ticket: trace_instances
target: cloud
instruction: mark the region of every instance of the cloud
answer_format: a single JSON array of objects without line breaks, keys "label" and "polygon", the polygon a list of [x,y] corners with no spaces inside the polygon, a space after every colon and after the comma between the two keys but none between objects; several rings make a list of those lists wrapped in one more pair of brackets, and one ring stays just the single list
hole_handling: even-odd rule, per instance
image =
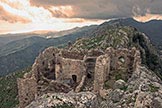
[{"label": "cloud", "polygon": [[153,14],[147,14],[144,16],[138,16],[133,18],[136,20],[142,22],[146,22],[154,19],[158,20],[162,20],[162,15],[157,14],[151,15]]},{"label": "cloud", "polygon": [[20,16],[18,16],[6,11],[1,5],[0,7],[0,20],[6,21],[10,23],[16,23],[17,22],[26,23],[30,22],[30,20],[22,17]]},{"label": "cloud", "polygon": [[[30,2],[31,4],[36,6],[43,7],[51,11],[54,17],[64,17],[75,18],[94,19],[104,19],[123,17],[141,16],[145,16],[147,14],[162,14],[162,8],[161,3],[162,5],[162,0],[30,0]],[[70,12],[74,14],[69,14],[67,11],[66,13],[62,10],[58,11],[54,10],[51,10],[52,7],[62,7],[64,6],[71,6],[72,8]]]}]

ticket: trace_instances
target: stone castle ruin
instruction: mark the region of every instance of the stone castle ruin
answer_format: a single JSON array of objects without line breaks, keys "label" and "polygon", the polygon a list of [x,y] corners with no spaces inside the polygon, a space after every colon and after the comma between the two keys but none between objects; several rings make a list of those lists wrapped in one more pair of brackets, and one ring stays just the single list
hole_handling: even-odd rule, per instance
[{"label": "stone castle ruin", "polygon": [[112,85],[117,79],[122,79],[127,81],[133,72],[135,72],[138,66],[141,62],[140,56],[140,52],[134,48],[130,50],[126,49],[114,49],[110,47],[104,52],[102,51],[96,50],[92,50],[87,52],[81,53],[74,51],[70,51],[51,47],[49,48],[48,48],[37,57],[34,64],[33,65],[31,72],[24,75],[24,78],[18,79],[18,88],[19,96],[20,108],[23,108],[39,96],[46,93],[53,93],[62,92],[67,93],[70,91],[78,92],[83,91],[91,91],[97,94],[100,94],[100,91],[106,89]]}]

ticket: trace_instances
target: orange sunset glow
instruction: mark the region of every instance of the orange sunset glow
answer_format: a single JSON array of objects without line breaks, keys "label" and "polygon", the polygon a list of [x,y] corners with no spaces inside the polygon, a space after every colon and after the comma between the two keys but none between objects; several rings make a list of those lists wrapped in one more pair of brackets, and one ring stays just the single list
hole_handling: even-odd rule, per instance
[{"label": "orange sunset glow", "polygon": [[64,13],[68,16],[70,17],[73,13],[72,7],[68,6],[52,7],[48,10],[42,7],[31,6],[29,0],[0,0],[0,15],[1,13],[0,20],[0,29],[1,33],[9,33],[26,32],[38,30],[51,30],[58,31],[72,28],[76,26],[82,26],[86,25],[97,24],[103,22],[102,20],[93,20],[95,21],[80,19],[82,18],[70,18],[72,19],[66,18],[57,18],[52,16],[52,12],[59,10]]},{"label": "orange sunset glow", "polygon": [[[82,26],[94,24],[99,24],[109,19],[114,18],[111,16],[118,16],[113,14],[114,10],[118,12],[121,9],[117,9],[116,4],[110,3],[104,4],[112,6],[111,5],[115,8],[107,9],[108,10],[103,9],[102,6],[93,4],[95,3],[99,3],[98,1],[94,0],[96,2],[85,2],[87,3],[78,2],[78,4],[72,0],[63,2],[62,3],[56,0],[56,4],[54,0],[47,0],[47,3],[42,0],[0,0],[0,28],[1,34],[6,33],[12,33],[27,32],[39,30],[47,30],[58,31],[73,28],[77,26],[79,27]],[[162,16],[157,14],[155,15],[151,14],[147,14],[141,17],[140,15],[138,16],[129,15],[129,18],[133,16],[136,20],[145,22],[146,21],[153,19],[162,19]],[[95,11],[93,8],[97,7],[96,8],[102,8],[103,10],[99,11]],[[123,16],[123,15],[120,16],[124,17],[128,17],[127,15]],[[105,11],[106,15],[103,15]],[[89,6],[91,9],[88,8],[88,4]],[[88,16],[88,15],[92,15],[93,16]]]}]

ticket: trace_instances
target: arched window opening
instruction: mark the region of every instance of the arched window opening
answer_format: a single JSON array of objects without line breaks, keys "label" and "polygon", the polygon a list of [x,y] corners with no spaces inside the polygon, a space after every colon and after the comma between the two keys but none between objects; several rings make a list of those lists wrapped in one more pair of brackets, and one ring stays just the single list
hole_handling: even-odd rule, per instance
[{"label": "arched window opening", "polygon": [[125,59],[122,55],[120,58],[119,56],[119,60],[121,63],[125,63]]},{"label": "arched window opening", "polygon": [[93,78],[92,77],[90,73],[87,73],[87,78],[89,79]]},{"label": "arched window opening", "polygon": [[76,75],[72,75],[72,79],[76,84],[77,80],[77,76]]}]

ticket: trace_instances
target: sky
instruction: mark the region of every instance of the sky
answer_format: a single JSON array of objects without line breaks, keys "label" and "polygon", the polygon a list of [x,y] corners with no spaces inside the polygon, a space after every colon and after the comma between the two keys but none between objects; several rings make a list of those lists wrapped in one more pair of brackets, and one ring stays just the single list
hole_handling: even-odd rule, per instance
[{"label": "sky", "polygon": [[76,27],[81,27],[86,25],[99,24],[110,19],[115,18],[132,17],[137,20],[143,22],[148,21],[152,19],[162,19],[162,0],[0,0],[0,34],[7,33],[15,33],[26,32],[42,30],[46,30],[59,31],[69,29]]}]

